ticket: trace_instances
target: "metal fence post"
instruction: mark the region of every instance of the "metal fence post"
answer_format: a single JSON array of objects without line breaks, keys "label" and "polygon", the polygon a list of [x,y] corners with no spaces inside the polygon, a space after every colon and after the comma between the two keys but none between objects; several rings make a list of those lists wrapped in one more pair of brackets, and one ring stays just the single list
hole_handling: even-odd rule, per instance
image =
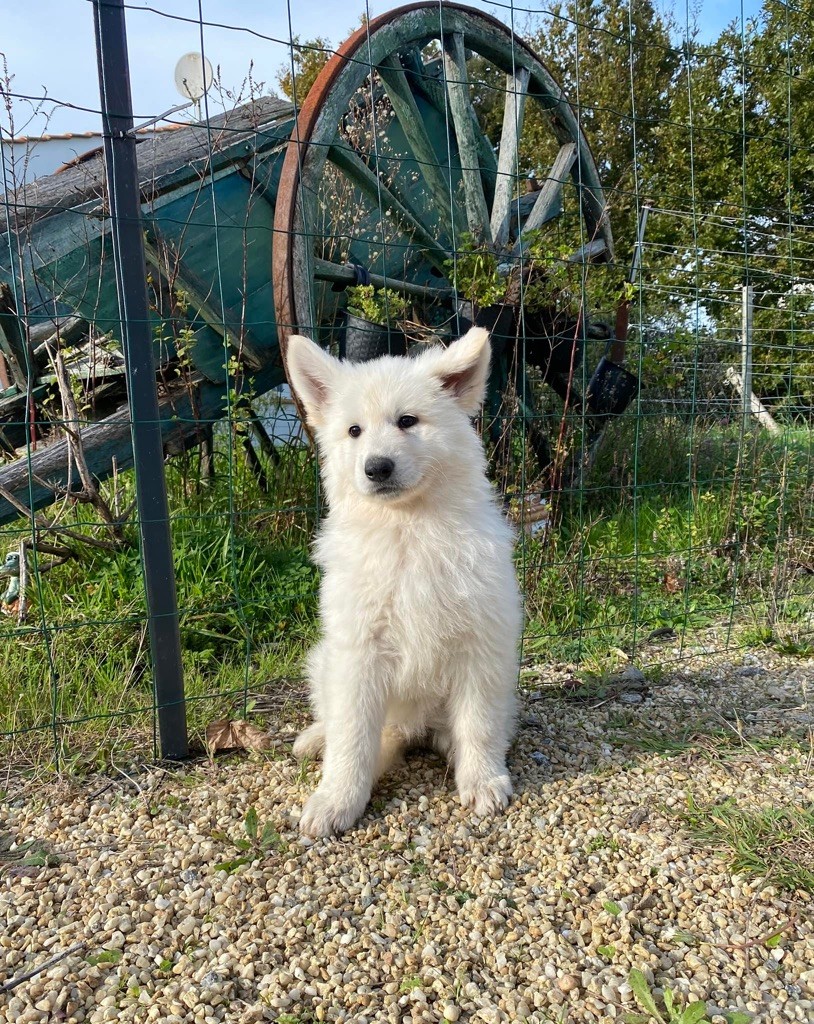
[{"label": "metal fence post", "polygon": [[124,0],[94,0],[94,18],[110,218],[131,421],[137,498],[151,650],[162,756],[175,760],[189,756],[177,600],[151,332],[149,317],[138,175],[126,35]]},{"label": "metal fence post", "polygon": [[742,290],[742,328],[741,349],[742,403],[742,417],[743,431],[748,430],[751,424],[752,406],[752,358],[753,324],[753,308],[754,294],[752,285],[743,285]]}]

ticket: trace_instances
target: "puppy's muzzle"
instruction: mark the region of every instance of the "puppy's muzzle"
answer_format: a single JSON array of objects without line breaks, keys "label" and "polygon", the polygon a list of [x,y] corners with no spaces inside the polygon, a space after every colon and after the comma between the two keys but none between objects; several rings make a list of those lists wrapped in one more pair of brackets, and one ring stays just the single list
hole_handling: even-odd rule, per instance
[{"label": "puppy's muzzle", "polygon": [[395,463],[392,459],[385,457],[371,457],[366,460],[364,469],[366,477],[374,483],[379,484],[389,481],[393,473],[395,467]]}]

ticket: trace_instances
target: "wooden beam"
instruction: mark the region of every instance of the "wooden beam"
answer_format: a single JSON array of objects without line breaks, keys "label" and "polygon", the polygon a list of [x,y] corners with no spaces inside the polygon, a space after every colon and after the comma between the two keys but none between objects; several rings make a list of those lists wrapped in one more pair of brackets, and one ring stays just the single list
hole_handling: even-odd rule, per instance
[{"label": "wooden beam", "polygon": [[508,74],[506,78],[506,91],[503,122],[498,159],[497,182],[491,220],[491,231],[494,244],[500,248],[507,244],[509,236],[511,202],[514,196],[518,172],[517,162],[520,134],[522,127],[529,80],[529,71],[525,68],[520,68],[513,74]]},{"label": "wooden beam", "polygon": [[561,208],[562,198],[562,187],[576,159],[577,148],[575,143],[567,143],[561,147],[545,181],[536,198],[530,213],[521,229],[519,238],[512,250],[512,256],[519,256],[522,249],[522,236],[539,228],[552,217],[556,209]]},{"label": "wooden beam", "polygon": [[414,212],[409,209],[345,142],[336,142],[331,145],[328,155],[329,161],[346,174],[375,203],[381,202],[390,210],[402,229],[413,241],[424,249],[430,261],[438,268],[442,270],[449,255],[420,222]]},{"label": "wooden beam", "polygon": [[[441,115],[445,117],[447,96],[442,76],[443,62],[441,57],[436,57],[424,62],[418,49],[414,47],[402,53],[402,63],[410,77],[411,83]],[[476,141],[480,174],[488,208],[493,203],[496,183],[497,162],[491,142],[484,133],[476,114],[470,105],[470,115],[472,122],[472,128]]]},{"label": "wooden beam", "polygon": [[742,376],[732,367],[728,367],[725,373],[725,380],[747,404],[750,411],[759,424],[773,434],[781,433],[782,429],[756,395],[750,390],[745,389]]},{"label": "wooden beam", "polygon": [[407,140],[441,216],[451,233],[462,232],[465,228],[453,199],[450,183],[446,181],[437,156],[427,132],[403,68],[396,53],[387,55],[377,67],[386,91]]},{"label": "wooden beam", "polygon": [[491,242],[491,225],[480,171],[477,141],[473,124],[473,110],[470,102],[468,77],[465,57],[463,33],[457,32],[443,38],[443,55],[450,109],[457,139],[464,189],[467,220],[471,235],[478,242]]},{"label": "wooden beam", "polygon": [[[430,299],[434,301],[449,299],[453,293],[452,289],[438,289],[387,276],[370,273],[370,283],[377,288],[391,288],[402,293]],[[352,285],[356,282],[356,274],[351,266],[335,264],[318,258],[314,258],[314,277],[319,280],[323,280]]]}]

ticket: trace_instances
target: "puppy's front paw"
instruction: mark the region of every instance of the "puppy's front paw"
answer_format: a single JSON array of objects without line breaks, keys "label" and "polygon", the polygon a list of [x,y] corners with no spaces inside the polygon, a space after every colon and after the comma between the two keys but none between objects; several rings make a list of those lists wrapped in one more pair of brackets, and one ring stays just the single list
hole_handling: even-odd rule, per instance
[{"label": "puppy's front paw", "polygon": [[466,807],[472,807],[476,816],[485,816],[495,814],[505,809],[512,793],[512,784],[507,774],[502,774],[484,781],[479,781],[470,785],[459,786],[459,796],[462,804]]},{"label": "puppy's front paw", "polygon": [[361,807],[345,804],[337,794],[317,789],[306,802],[299,823],[301,833],[314,838],[325,837],[344,832],[358,820],[364,809],[365,803]]}]

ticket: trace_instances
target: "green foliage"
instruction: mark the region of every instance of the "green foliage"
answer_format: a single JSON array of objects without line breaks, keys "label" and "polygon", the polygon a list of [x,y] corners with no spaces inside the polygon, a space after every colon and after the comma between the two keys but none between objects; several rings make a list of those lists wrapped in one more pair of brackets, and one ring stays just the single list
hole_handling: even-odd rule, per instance
[{"label": "green foliage", "polygon": [[357,285],[347,289],[348,301],[348,311],[365,319],[374,324],[385,326],[406,317],[409,310],[409,302],[398,292],[389,288],[378,289],[371,285]]},{"label": "green foliage", "polygon": [[98,954],[88,955],[85,959],[88,964],[95,966],[109,964],[114,965],[119,963],[124,955],[120,949],[113,949],[111,950],[104,950]]},{"label": "green foliage", "polygon": [[499,275],[497,258],[487,245],[479,242],[469,234],[465,234],[460,238],[454,260],[450,259],[445,262],[445,268],[448,276],[459,295],[472,303],[476,308],[483,308],[499,303],[504,299],[506,290],[506,281]]},{"label": "green foliage", "polygon": [[[635,209],[636,187],[643,196],[650,195],[653,169],[664,161],[662,134],[671,119],[672,105],[681,52],[673,45],[671,34],[674,28],[669,15],[660,12],[652,0],[612,0],[604,4],[593,0],[558,0],[532,27],[528,39],[572,101],[578,99],[581,126],[590,142],[608,200],[618,253],[624,265],[630,261],[636,224]],[[544,176],[551,165],[557,144],[552,140],[546,113],[529,105],[522,163]]]},{"label": "green foliage", "polygon": [[630,971],[628,981],[637,1002],[648,1016],[642,1017],[638,1014],[627,1014],[625,1020],[632,1024],[645,1024],[652,1020],[666,1024],[709,1024],[706,1002],[696,1001],[682,1006],[671,989],[664,987],[663,994],[664,1014],[659,1010],[644,974],[635,968]]},{"label": "green foliage", "polygon": [[531,311],[547,309],[566,316],[576,317],[579,313],[589,317],[598,312],[608,313],[614,309],[622,299],[630,300],[633,296],[633,287],[624,281],[625,271],[619,264],[585,264],[571,260],[572,247],[569,241],[557,241],[546,229],[539,229],[524,236],[524,251],[527,257],[522,301],[525,309]]},{"label": "green foliage", "polygon": [[283,95],[299,106],[303,104],[314,82],[332,54],[332,45],[326,37],[318,36],[302,43],[300,37],[296,35],[291,42],[291,63],[280,67],[276,76],[277,83]]},{"label": "green foliage", "polygon": [[232,840],[225,833],[217,832],[213,834],[213,838],[223,842],[231,843],[244,853],[243,855],[216,863],[215,870],[221,870],[229,874],[236,872],[239,868],[256,860],[263,860],[270,852],[283,852],[287,848],[278,831],[271,821],[267,821],[261,829],[256,807],[251,806],[244,819],[245,836]]},{"label": "green foliage", "polygon": [[[195,455],[168,464],[168,485],[173,524],[173,549],[180,614],[182,652],[192,734],[229,707],[251,678],[262,682],[288,672],[297,661],[314,628],[318,576],[306,550],[313,515],[315,467],[305,450],[291,449],[278,464],[265,466],[271,486],[279,490],[272,508],[246,464],[237,458],[228,474],[222,436],[215,458],[223,474],[206,485],[199,478]],[[66,763],[86,764],[79,751],[87,734],[97,754],[87,766],[99,770],[114,745],[98,741],[108,716],[128,713],[127,722],[148,725],[152,704],[142,573],[134,526],[125,531],[133,546],[117,551],[75,545],[77,556],[41,576],[42,618],[32,615],[27,626],[4,639],[3,673],[0,677],[0,732],[42,728],[56,711],[58,718],[79,724],[62,734],[71,745],[60,752]],[[128,472],[102,488],[112,506],[116,487],[120,507],[128,507],[133,496],[133,477]],[[93,535],[86,507],[79,505],[60,524]],[[49,627],[44,640],[38,626],[42,620]],[[43,743],[50,742],[50,730],[42,732]],[[0,629],[8,630],[11,621],[3,619]]]},{"label": "green foliage", "polygon": [[673,420],[629,418],[615,423],[581,494],[562,497],[545,538],[526,541],[521,567],[525,584],[530,649],[551,658],[578,659],[584,664],[604,661],[615,647],[627,650],[656,631],[669,629],[685,636],[726,618],[745,629],[777,622],[767,639],[775,645],[785,635],[805,637],[808,605],[814,597],[814,581],[803,566],[814,541],[814,466],[810,457],[810,434],[801,431],[799,445],[790,437],[784,443],[761,433],[742,444],[738,428],[704,428]]}]

